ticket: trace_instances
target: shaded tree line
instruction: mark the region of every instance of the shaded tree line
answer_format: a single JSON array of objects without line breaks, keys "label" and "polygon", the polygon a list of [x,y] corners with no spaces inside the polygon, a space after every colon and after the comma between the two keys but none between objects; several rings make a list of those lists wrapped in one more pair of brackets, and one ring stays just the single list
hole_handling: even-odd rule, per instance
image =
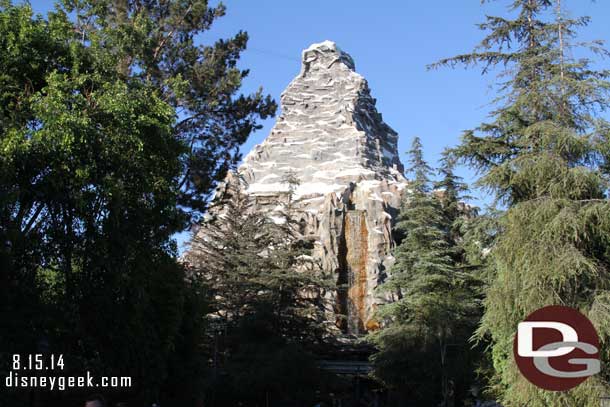
[{"label": "shaded tree line", "polygon": [[[341,390],[341,384],[319,372],[314,356],[327,335],[320,293],[333,288],[310,255],[311,243],[299,236],[293,217],[291,191],[279,220],[258,214],[249,198],[228,184],[218,199],[224,211],[206,211],[215,186],[240,159],[239,147],[264,118],[275,114],[276,104],[261,91],[247,96],[239,93],[247,71],[236,68],[240,53],[247,47],[247,33],[199,46],[195,37],[207,31],[226,9],[201,1],[62,0],[46,17],[34,15],[30,6],[0,0],[0,373],[5,374],[13,353],[65,354],[65,375],[78,375],[85,371],[108,376],[132,376],[134,388],[117,390],[110,398],[140,405],[161,401],[163,405],[230,404],[256,405],[298,399],[304,406],[320,400],[320,394]],[[416,138],[409,154],[411,181],[396,223],[395,263],[378,293],[388,299],[377,315],[383,328],[367,337],[378,349],[372,357],[375,378],[399,395],[399,402],[446,406],[472,404],[470,388],[475,385],[506,406],[597,406],[608,390],[609,282],[608,273],[610,124],[602,117],[609,104],[609,71],[597,69],[588,58],[574,58],[577,31],[588,24],[589,18],[569,18],[558,0],[511,0],[508,16],[488,16],[480,27],[486,34],[474,52],[439,61],[430,68],[479,65],[484,73],[498,72],[497,93],[490,121],[464,133],[460,144],[443,155],[436,182]],[[548,392],[531,385],[518,371],[512,357],[512,340],[518,322],[535,309],[551,304],[565,304],[579,309],[595,323],[602,345],[602,372],[569,392]],[[468,190],[454,172],[456,163],[468,164],[481,175],[477,185],[493,193],[497,208],[482,214],[463,204]],[[62,394],[15,389],[0,393],[1,405],[64,405],[84,399],[79,390]],[[202,256],[187,270],[178,260],[173,234],[201,221],[201,230],[194,242]],[[589,53],[608,56],[600,41],[586,44]]]},{"label": "shaded tree line", "polygon": [[[241,82],[249,73],[235,66],[249,39],[244,31],[206,46],[196,44],[195,37],[205,32],[225,11],[224,5],[210,6],[207,1],[183,2],[98,1],[62,0],[45,17],[34,15],[30,5],[0,2],[0,337],[0,371],[8,374],[12,354],[52,353],[65,355],[65,375],[79,375],[132,376],[133,388],[116,390],[109,398],[143,405],[162,400],[191,404],[200,397],[206,361],[200,345],[207,297],[200,285],[188,280],[182,266],[176,261],[177,249],[172,236],[199,218],[215,185],[240,158],[239,147],[263,119],[273,114],[277,105],[260,91],[250,95],[240,95]],[[10,390],[0,393],[1,405],[80,405],[84,390],[57,392]]]},{"label": "shaded tree line", "polygon": [[312,406],[330,393],[343,390],[341,383],[319,369],[317,359],[327,343],[330,332],[325,307],[324,293],[335,291],[332,276],[325,274],[319,262],[312,257],[313,241],[305,239],[299,232],[299,224],[292,207],[292,193],[299,181],[292,173],[282,180],[288,185],[289,192],[270,205],[274,207],[272,214],[260,207],[244,190],[243,182],[237,174],[233,176],[218,190],[214,205],[192,239],[190,252],[186,259],[194,278],[206,287],[210,299],[205,333],[214,372],[207,386],[208,394],[207,402],[211,405],[279,405]]},{"label": "shaded tree line", "polygon": [[399,404],[455,406],[468,399],[471,386],[476,383],[475,369],[481,358],[481,349],[475,349],[470,340],[481,316],[484,281],[482,272],[485,260],[479,245],[474,242],[474,232],[484,216],[479,217],[477,208],[468,206],[464,201],[467,187],[454,172],[455,158],[448,150],[444,153],[438,173],[438,181],[432,182],[434,171],[423,158],[423,149],[420,139],[416,137],[408,154],[410,166],[407,170],[412,176],[405,192],[395,228],[397,245],[393,252],[395,262],[389,271],[387,280],[377,290],[387,301],[376,313],[383,329],[369,334],[369,339],[378,349],[370,359],[375,367],[374,376],[390,388]]},{"label": "shaded tree line", "polygon": [[[397,296],[379,311],[385,327],[370,337],[380,350],[373,358],[377,376],[423,405],[449,405],[469,403],[466,398],[447,400],[447,378],[459,376],[461,371],[473,372],[466,361],[459,362],[456,373],[446,366],[448,338],[464,347],[472,335],[472,350],[478,350],[478,374],[487,396],[507,406],[597,406],[608,393],[607,349],[608,334],[608,241],[609,231],[608,170],[610,126],[603,116],[610,103],[610,70],[596,69],[595,62],[582,55],[609,56],[601,41],[582,43],[576,40],[578,29],[587,26],[590,18],[570,18],[559,0],[512,0],[506,16],[489,16],[478,27],[487,34],[473,52],[435,62],[430,68],[478,65],[484,73],[498,73],[497,92],[490,121],[464,133],[460,144],[449,152],[452,157],[479,172],[477,186],[493,193],[495,209],[475,219],[467,229],[454,228],[456,217],[447,216],[448,203],[430,193],[427,164],[423,160],[418,139],[410,153],[414,180],[411,194],[407,195],[397,223],[402,240],[395,250],[396,263],[383,289]],[[588,316],[597,329],[601,344],[602,372],[568,392],[550,392],[532,385],[518,370],[513,357],[513,339],[519,322],[536,309],[557,304],[572,306]],[[460,356],[469,355],[467,346]]]}]

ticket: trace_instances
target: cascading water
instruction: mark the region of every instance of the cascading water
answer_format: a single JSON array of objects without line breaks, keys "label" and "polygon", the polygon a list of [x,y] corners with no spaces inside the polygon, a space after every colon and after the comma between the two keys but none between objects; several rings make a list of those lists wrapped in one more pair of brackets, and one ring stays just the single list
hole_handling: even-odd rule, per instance
[{"label": "cascading water", "polygon": [[343,299],[344,309],[343,311],[346,319],[345,328],[347,333],[351,335],[358,335],[364,333],[364,323],[366,316],[365,302],[367,291],[367,273],[366,269],[368,254],[368,230],[366,224],[366,212],[359,210],[348,210],[345,216],[344,235],[344,250],[345,259],[343,263],[344,272],[343,280],[347,286],[344,292],[345,298]]}]

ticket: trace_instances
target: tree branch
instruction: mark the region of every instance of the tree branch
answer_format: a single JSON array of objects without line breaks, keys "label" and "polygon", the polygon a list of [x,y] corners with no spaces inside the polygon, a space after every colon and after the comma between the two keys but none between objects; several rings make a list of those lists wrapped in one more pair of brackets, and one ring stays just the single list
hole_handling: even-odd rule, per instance
[{"label": "tree branch", "polygon": [[[163,38],[155,49],[153,55],[153,63],[157,58],[160,52],[167,42],[167,41],[171,39],[175,33],[177,27],[174,27],[168,34],[167,36]],[[192,4],[190,4],[185,13],[181,18],[181,22],[184,22],[188,14],[191,12],[192,8]]]}]

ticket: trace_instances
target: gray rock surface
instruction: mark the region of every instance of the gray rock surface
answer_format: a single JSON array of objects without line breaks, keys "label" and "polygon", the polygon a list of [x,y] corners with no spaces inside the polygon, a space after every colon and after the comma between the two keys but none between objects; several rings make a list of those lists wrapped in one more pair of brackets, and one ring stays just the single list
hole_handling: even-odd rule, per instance
[{"label": "gray rock surface", "polygon": [[272,219],[282,220],[273,212],[281,212],[289,186],[281,181],[288,172],[296,175],[300,182],[293,195],[293,204],[305,236],[315,240],[314,256],[321,260],[324,269],[335,274],[340,287],[329,299],[332,310],[328,316],[348,334],[360,334],[378,327],[373,317],[375,307],[381,300],[374,292],[393,261],[390,251],[393,245],[392,226],[400,203],[401,195],[407,184],[397,150],[397,133],[385,124],[377,111],[366,80],[356,72],[353,59],[333,42],[325,41],[303,50],[301,71],[281,95],[281,113],[269,136],[246,156],[239,170],[244,182],[243,187],[256,202],[259,210],[266,211]]}]

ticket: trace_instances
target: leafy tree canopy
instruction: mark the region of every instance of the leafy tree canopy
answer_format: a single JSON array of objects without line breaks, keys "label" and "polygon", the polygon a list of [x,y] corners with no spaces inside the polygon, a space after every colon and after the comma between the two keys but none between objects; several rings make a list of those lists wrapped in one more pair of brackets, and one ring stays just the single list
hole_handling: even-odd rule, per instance
[{"label": "leafy tree canopy", "polygon": [[[512,339],[518,323],[531,312],[546,305],[565,304],[579,309],[593,320],[604,344],[608,341],[610,323],[605,309],[608,305],[608,260],[609,208],[607,199],[609,126],[599,113],[608,108],[609,70],[595,70],[589,58],[573,58],[579,45],[575,40],[578,29],[588,24],[589,18],[567,18],[559,0],[515,0],[509,4],[515,17],[490,16],[479,26],[487,34],[474,52],[441,61],[435,65],[480,64],[484,72],[496,67],[505,69],[500,78],[498,108],[492,112],[492,121],[465,133],[456,151],[459,157],[481,173],[479,184],[495,193],[497,200],[507,206],[507,210],[499,219],[499,233],[490,253],[493,274],[485,303],[485,312],[480,330],[481,335],[491,338],[495,374],[494,389],[503,404],[537,406],[560,405],[594,406],[599,404],[599,397],[607,384],[607,372],[566,393],[546,392],[531,385],[518,372],[512,357]],[[585,45],[591,54],[608,56],[600,41]]]},{"label": "leafy tree canopy", "polygon": [[[276,104],[261,92],[241,96],[240,88],[247,71],[235,66],[248,41],[246,32],[202,46],[199,38],[224,12],[224,6],[210,7],[206,1],[135,2],[121,1],[61,1],[46,17],[34,16],[30,5],[0,1],[0,309],[3,335],[0,339],[1,361],[10,353],[34,353],[39,343],[47,343],[54,352],[69,354],[74,359],[66,364],[81,372],[86,367],[101,373],[131,375],[138,384],[130,395],[142,402],[156,400],[176,346],[189,342],[201,326],[188,318],[199,318],[202,301],[196,299],[179,263],[172,235],[188,226],[206,208],[209,192],[239,158],[239,147],[258,125],[258,120],[274,114]],[[192,346],[191,361],[201,357]]]}]

